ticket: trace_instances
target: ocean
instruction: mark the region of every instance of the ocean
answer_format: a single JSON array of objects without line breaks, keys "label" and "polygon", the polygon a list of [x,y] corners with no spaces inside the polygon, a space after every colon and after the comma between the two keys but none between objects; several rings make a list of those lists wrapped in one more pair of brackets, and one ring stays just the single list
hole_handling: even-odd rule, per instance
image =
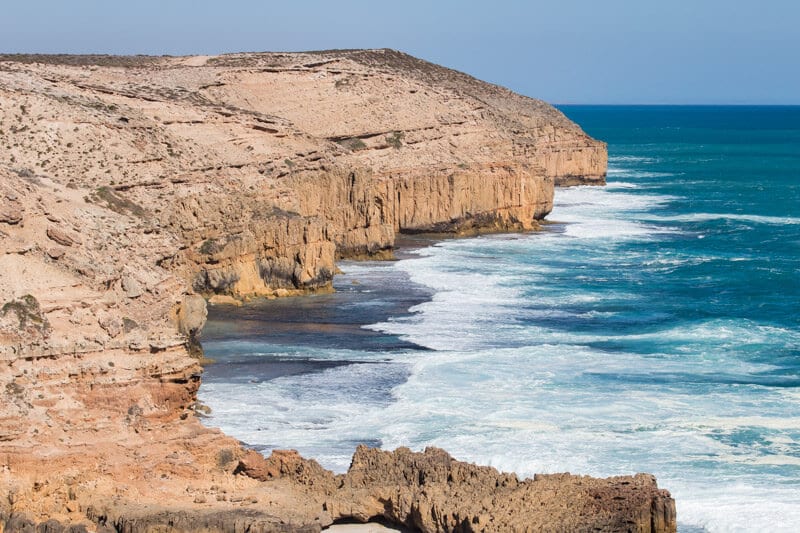
[{"label": "ocean", "polygon": [[609,147],[608,186],[557,189],[554,209],[543,232],[438,241],[413,240],[393,262],[343,262],[334,294],[258,302],[241,308],[213,307],[202,341],[208,356],[219,361],[207,367],[199,398],[213,410],[206,422],[258,449],[293,448],[338,472],[344,471],[358,442],[385,448],[440,446],[457,458],[527,475],[565,471],[602,476],[650,472],[676,499],[680,532],[799,531],[800,523],[800,107],[643,107],[563,106],[562,111]]}]

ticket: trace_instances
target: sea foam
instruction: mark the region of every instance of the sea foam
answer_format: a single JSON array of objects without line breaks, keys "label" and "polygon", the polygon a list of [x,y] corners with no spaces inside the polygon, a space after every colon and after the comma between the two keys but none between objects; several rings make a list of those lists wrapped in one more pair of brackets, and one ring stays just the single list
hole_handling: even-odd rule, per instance
[{"label": "sea foam", "polygon": [[[525,475],[568,471],[599,476],[652,472],[677,501],[680,532],[795,531],[800,523],[800,373],[800,324],[796,319],[797,218],[773,213],[791,213],[792,186],[787,186],[763,205],[742,205],[744,190],[734,182],[752,183],[754,177],[737,175],[740,160],[721,156],[738,147],[659,145],[660,126],[649,133],[637,130],[635,145],[611,146],[609,186],[558,189],[546,229],[532,234],[447,241],[403,254],[404,259],[383,266],[346,264],[347,276],[371,287],[377,300],[392,298],[386,287],[427,294],[407,312],[377,317],[364,326],[367,332],[389,340],[400,336],[408,346],[386,351],[328,349],[298,345],[278,349],[242,344],[237,347],[254,354],[343,363],[339,366],[309,366],[308,372],[252,383],[244,379],[204,383],[200,398],[213,408],[213,422],[231,434],[266,451],[275,447],[294,447],[340,473],[347,468],[354,444],[362,442],[387,448],[441,446],[458,458]],[[353,314],[369,308],[366,302],[355,302]],[[700,159],[711,159],[716,178]]]}]

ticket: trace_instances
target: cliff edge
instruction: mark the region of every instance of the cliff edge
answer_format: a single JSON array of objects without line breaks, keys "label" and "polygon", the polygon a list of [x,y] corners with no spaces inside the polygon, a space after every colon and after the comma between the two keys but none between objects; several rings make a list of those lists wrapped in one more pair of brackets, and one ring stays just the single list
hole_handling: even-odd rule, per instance
[{"label": "cliff edge", "polygon": [[[514,516],[520,503],[483,508],[466,522],[416,517],[421,507],[364,477],[336,478],[312,462],[285,453],[266,460],[198,420],[195,402],[201,374],[199,337],[206,317],[205,297],[275,295],[329,289],[337,257],[381,256],[390,253],[397,233],[431,231],[457,234],[530,229],[551,209],[555,181],[602,183],[606,164],[605,148],[548,105],[391,50],[355,50],[306,53],[241,54],[208,57],[0,56],[0,451],[0,532],[32,527],[96,531],[318,530],[336,519],[381,517],[425,530],[498,530],[502,512]],[[650,480],[644,490],[651,504],[636,504],[635,531],[674,530],[674,502]],[[456,506],[455,496],[409,485],[436,515]],[[631,511],[610,495],[608,511],[622,521]],[[400,451],[381,468],[399,468],[414,455]],[[611,493],[627,497],[617,481],[593,480]],[[555,510],[563,501],[556,498],[542,508]],[[437,454],[436,465],[451,463]]]},{"label": "cliff edge", "polygon": [[82,191],[87,203],[107,207],[174,236],[181,244],[158,261],[168,270],[190,280],[196,291],[240,296],[329,287],[336,257],[386,256],[399,232],[467,233],[532,229],[551,209],[554,182],[603,183],[607,160],[605,145],[590,138],[560,112],[544,103],[392,50],[355,50],[306,53],[274,53],[178,58],[86,56],[0,56],[0,96],[2,103],[0,165],[11,172],[45,176],[61,186]]}]

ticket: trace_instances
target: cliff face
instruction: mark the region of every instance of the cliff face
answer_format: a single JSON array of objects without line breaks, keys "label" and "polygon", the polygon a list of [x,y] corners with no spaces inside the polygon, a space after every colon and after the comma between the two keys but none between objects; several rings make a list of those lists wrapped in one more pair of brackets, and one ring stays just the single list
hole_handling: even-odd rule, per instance
[{"label": "cliff face", "polygon": [[334,257],[371,255],[392,249],[396,232],[432,231],[458,233],[530,229],[552,208],[552,183],[602,182],[606,166],[605,144],[593,140],[551,106],[392,50],[279,54],[241,54],[208,58],[118,58],[59,56],[0,56],[0,93],[5,146],[0,163],[10,170],[47,176],[56,183],[81,190],[91,202],[125,213],[174,235],[181,244],[167,261],[171,269],[191,278],[199,290],[239,295],[325,288],[329,285]]},{"label": "cliff face", "polygon": [[[363,516],[346,510],[354,494],[332,491],[331,474],[299,458],[278,465],[288,472],[263,478],[263,467],[235,441],[199,423],[195,399],[200,377],[198,337],[205,321],[205,295],[277,295],[329,289],[337,257],[379,256],[391,250],[397,232],[430,231],[460,233],[531,229],[551,208],[554,182],[603,179],[606,149],[548,105],[396,52],[381,50],[170,58],[0,56],[0,458],[0,530],[11,531],[50,519],[100,530],[196,529],[316,530],[338,517]],[[384,494],[385,487],[358,487],[358,499]],[[388,518],[416,525],[405,513]],[[455,505],[447,498],[436,509]]]}]

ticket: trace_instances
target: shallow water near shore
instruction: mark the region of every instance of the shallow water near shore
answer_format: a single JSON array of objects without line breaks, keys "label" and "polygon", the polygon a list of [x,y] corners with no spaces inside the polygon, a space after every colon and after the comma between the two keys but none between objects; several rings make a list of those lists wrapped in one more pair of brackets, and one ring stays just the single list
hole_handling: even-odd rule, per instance
[{"label": "shallow water near shore", "polygon": [[345,471],[356,443],[386,447],[439,445],[456,457],[529,476],[537,472],[570,472],[604,476],[650,471],[676,497],[680,531],[796,531],[800,525],[800,299],[800,108],[568,107],[563,110],[592,136],[609,141],[609,186],[558,190],[550,224],[542,232],[445,241],[407,250],[397,262],[342,263],[335,294],[259,302],[242,308],[213,307],[203,340],[207,355],[219,362],[207,368],[199,398],[214,410],[208,422],[258,449],[293,448],[336,471]]}]

